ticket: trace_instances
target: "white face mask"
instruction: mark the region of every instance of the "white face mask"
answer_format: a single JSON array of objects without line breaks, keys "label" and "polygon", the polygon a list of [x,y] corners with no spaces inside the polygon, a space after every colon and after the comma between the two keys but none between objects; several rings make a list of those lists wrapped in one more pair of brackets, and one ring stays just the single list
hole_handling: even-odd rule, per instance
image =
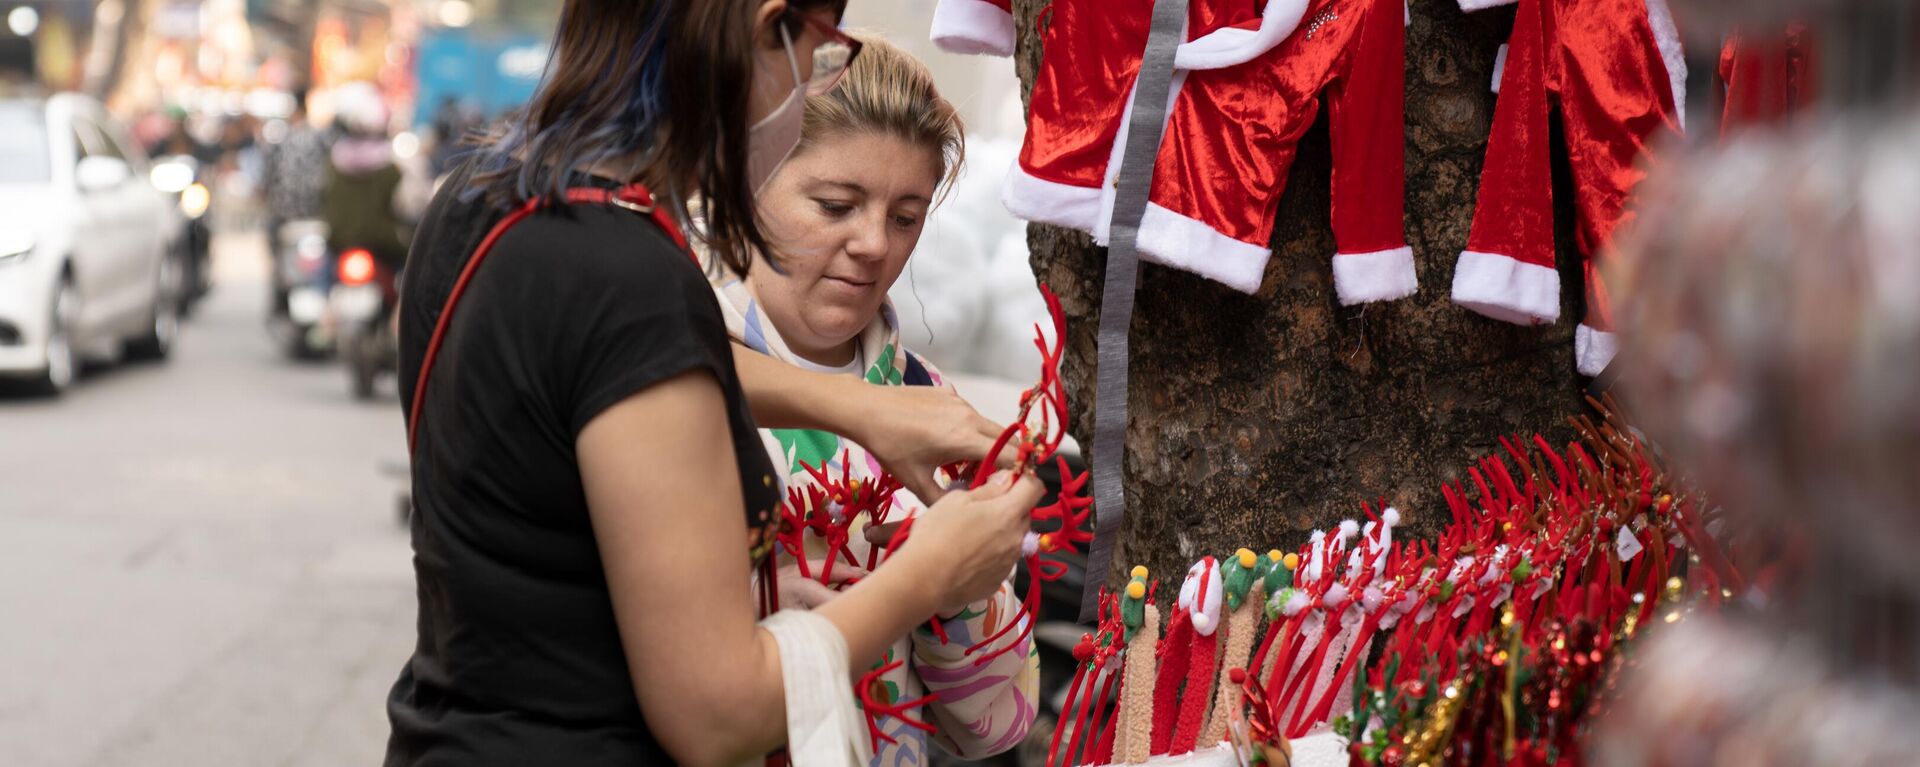
[{"label": "white face mask", "polygon": [[751,128],[749,136],[748,179],[757,196],[801,141],[807,84],[801,77],[791,39],[783,25],[781,33],[796,86],[785,101]]}]

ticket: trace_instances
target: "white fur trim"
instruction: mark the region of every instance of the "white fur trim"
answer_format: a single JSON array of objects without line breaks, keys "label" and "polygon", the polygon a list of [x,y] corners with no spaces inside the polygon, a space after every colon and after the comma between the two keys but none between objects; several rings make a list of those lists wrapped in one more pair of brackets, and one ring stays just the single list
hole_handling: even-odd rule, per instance
[{"label": "white fur trim", "polygon": [[1519,0],[1459,0],[1459,6],[1463,12],[1472,12],[1505,5],[1515,4]]},{"label": "white fur trim", "polygon": [[1227,27],[1182,44],[1175,51],[1175,68],[1189,70],[1222,68],[1247,62],[1273,48],[1292,34],[1305,14],[1308,4],[1306,0],[1269,0],[1257,30]]},{"label": "white fur trim", "polygon": [[1041,179],[1031,175],[1016,164],[1009,174],[1002,195],[1002,203],[1011,214],[1024,220],[1067,227],[1092,233],[1100,212],[1101,189],[1074,186]]},{"label": "white fur trim", "polygon": [[1576,329],[1575,343],[1577,366],[1580,373],[1587,376],[1597,376],[1606,369],[1618,352],[1618,339],[1615,333],[1596,329],[1582,322]]},{"label": "white fur trim", "polygon": [[1143,260],[1191,272],[1224,284],[1244,293],[1252,294],[1259,290],[1271,252],[1266,246],[1242,242],[1220,233],[1204,223],[1182,215],[1150,202],[1142,216],[1137,243]]},{"label": "white fur trim", "polygon": [[1494,63],[1490,89],[1495,94],[1500,93],[1503,76],[1509,54],[1510,45],[1504,43],[1499,46]]},{"label": "white fur trim", "polygon": [[1646,8],[1656,43],[1660,51],[1671,86],[1676,120],[1681,130],[1685,130],[1686,101],[1688,69],[1681,37],[1666,0],[1646,0]]},{"label": "white fur trim", "polygon": [[1323,575],[1326,557],[1327,534],[1323,531],[1315,530],[1310,537],[1310,553],[1304,565],[1306,577],[1304,583],[1318,583]]},{"label": "white fur trim", "polygon": [[1338,254],[1334,257],[1332,267],[1336,291],[1342,305],[1398,299],[1414,294],[1419,289],[1412,248],[1404,246],[1396,249],[1368,253]]},{"label": "white fur trim", "polygon": [[[1369,551],[1375,554],[1374,571],[1376,577],[1381,577],[1384,573],[1388,553],[1391,549],[1393,529],[1400,523],[1400,513],[1394,507],[1388,507],[1382,513],[1377,537],[1369,535]],[[1374,527],[1370,522],[1369,527]]]},{"label": "white fur trim", "polygon": [[1477,582],[1481,586],[1490,585],[1497,578],[1501,577],[1507,568],[1506,560],[1511,550],[1506,544],[1501,544],[1495,547],[1488,566],[1483,571]]},{"label": "white fur trim", "polygon": [[1476,598],[1472,596],[1464,596],[1456,607],[1451,617],[1458,618],[1471,611],[1476,602]]},{"label": "white fur trim", "polygon": [[1347,586],[1341,583],[1334,583],[1327,590],[1323,597],[1323,604],[1329,609],[1339,609],[1347,599],[1350,594]]},{"label": "white fur trim", "polygon": [[1281,592],[1288,595],[1282,606],[1281,611],[1283,615],[1290,617],[1297,614],[1307,607],[1307,597],[1305,593],[1294,589],[1286,589]]},{"label": "white fur trim", "polygon": [[949,53],[976,55],[1011,56],[1015,50],[1016,26],[1012,15],[989,3],[978,0],[940,0],[934,11],[930,38],[938,48]]},{"label": "white fur trim", "polygon": [[1526,263],[1505,255],[1465,250],[1457,263],[1452,289],[1453,301],[1487,317],[1516,324],[1531,325],[1549,324],[1558,320],[1560,307],[1560,276],[1554,268]]}]

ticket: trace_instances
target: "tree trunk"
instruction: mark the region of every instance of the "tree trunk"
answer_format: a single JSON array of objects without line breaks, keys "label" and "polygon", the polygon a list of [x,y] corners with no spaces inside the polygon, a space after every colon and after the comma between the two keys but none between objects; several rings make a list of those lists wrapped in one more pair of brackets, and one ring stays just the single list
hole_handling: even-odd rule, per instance
[{"label": "tree trunk", "polygon": [[[1470,461],[1496,450],[1502,434],[1539,432],[1561,443],[1572,436],[1563,419],[1580,408],[1585,382],[1575,371],[1572,340],[1582,285],[1575,258],[1562,257],[1563,318],[1558,325],[1528,328],[1485,319],[1450,302],[1453,265],[1467,238],[1495,99],[1488,87],[1496,49],[1512,28],[1509,9],[1464,14],[1449,0],[1413,2],[1407,44],[1407,233],[1418,263],[1421,290],[1412,298],[1351,308],[1338,306],[1329,266],[1334,247],[1329,221],[1329,142],[1324,117],[1303,140],[1283,198],[1263,289],[1252,297],[1184,272],[1143,263],[1131,339],[1131,419],[1127,429],[1126,520],[1107,579],[1138,563],[1175,584],[1189,563],[1203,555],[1299,546],[1311,531],[1363,516],[1359,504],[1384,497],[1401,510],[1406,534],[1432,537],[1450,519],[1438,492],[1441,483],[1463,480]],[[1105,251],[1077,232],[1035,224],[1029,234],[1033,271],[1062,298],[1069,322],[1064,374],[1073,407],[1073,433],[1082,445],[1091,445],[1095,348]],[[1042,51],[1034,17],[1046,0],[1014,0],[1020,33],[1017,69],[1028,95]],[[1560,252],[1572,254],[1571,215],[1558,213]],[[1566,201],[1564,167],[1555,167],[1557,200]]]}]

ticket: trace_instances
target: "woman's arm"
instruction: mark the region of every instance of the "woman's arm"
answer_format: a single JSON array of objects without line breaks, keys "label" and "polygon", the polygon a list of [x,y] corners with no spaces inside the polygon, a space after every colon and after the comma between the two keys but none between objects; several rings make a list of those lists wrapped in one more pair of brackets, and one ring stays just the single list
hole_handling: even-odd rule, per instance
[{"label": "woman's arm", "polygon": [[[770,634],[758,627],[750,590],[745,518],[724,399],[713,376],[692,371],[647,388],[594,417],[580,433],[576,444],[588,502],[636,692],[652,733],[679,761],[696,764],[731,764],[773,748],[785,739],[785,710],[778,651]],[[906,546],[881,569],[817,611],[844,636],[854,667],[874,661],[890,643],[956,599],[971,599],[988,592],[977,573],[1005,573],[1017,551],[1028,513],[1041,491],[1031,479],[956,498],[927,513],[928,531],[943,546]]]},{"label": "woman's arm", "polygon": [[[945,492],[934,477],[937,467],[956,461],[979,461],[991,448],[1003,428],[980,415],[950,387],[874,386],[855,376],[825,374],[807,371],[736,344],[732,346],[736,368],[756,422],[762,427],[816,429],[842,435],[865,447],[914,494],[932,503]],[[1013,457],[1010,450],[1003,463],[1010,467]]]}]

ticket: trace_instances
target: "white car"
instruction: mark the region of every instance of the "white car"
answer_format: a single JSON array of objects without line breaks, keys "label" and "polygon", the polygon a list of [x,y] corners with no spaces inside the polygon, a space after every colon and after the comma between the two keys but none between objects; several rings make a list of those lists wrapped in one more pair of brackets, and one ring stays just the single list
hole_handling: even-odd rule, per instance
[{"label": "white car", "polygon": [[177,333],[181,267],[173,241],[179,237],[176,206],[150,182],[147,158],[96,101],[73,93],[34,99],[0,99],[0,377],[28,380],[44,392],[57,393],[72,385],[83,358],[127,356],[159,360],[167,355]]}]

